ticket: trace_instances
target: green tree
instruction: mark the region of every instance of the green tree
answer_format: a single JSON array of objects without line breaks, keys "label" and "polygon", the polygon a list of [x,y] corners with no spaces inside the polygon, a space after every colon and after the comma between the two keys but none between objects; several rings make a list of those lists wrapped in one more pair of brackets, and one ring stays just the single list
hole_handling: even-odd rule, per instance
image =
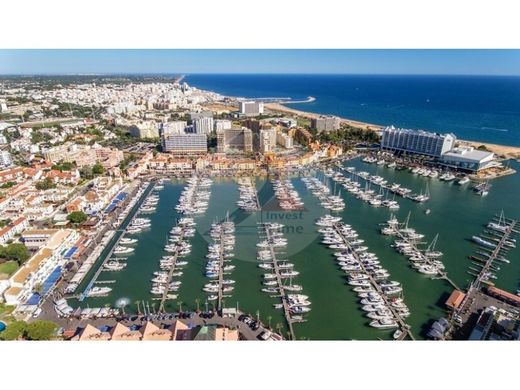
[{"label": "green tree", "polygon": [[18,340],[23,338],[25,334],[27,324],[25,322],[21,321],[17,321],[9,323],[4,331],[0,333],[0,339],[3,340]]},{"label": "green tree", "polygon": [[39,190],[46,190],[54,188],[56,188],[56,184],[50,178],[46,177],[46,178],[36,183],[35,187]]},{"label": "green tree", "polygon": [[42,320],[37,320],[26,325],[26,337],[30,340],[50,340],[56,331],[58,327],[54,322]]},{"label": "green tree", "polygon": [[84,212],[80,211],[72,211],[67,217],[68,220],[74,224],[80,224],[84,222],[88,219],[88,217]]},{"label": "green tree", "polygon": [[102,165],[99,162],[95,164],[92,169],[92,173],[95,175],[100,175],[104,173],[104,169]]},{"label": "green tree", "polygon": [[92,167],[88,166],[85,166],[80,169],[80,177],[83,179],[91,179],[93,178],[93,174]]},{"label": "green tree", "polygon": [[19,243],[11,243],[6,246],[0,246],[0,258],[4,258],[10,260],[14,260],[20,265],[24,263],[30,256],[28,249],[23,244]]}]

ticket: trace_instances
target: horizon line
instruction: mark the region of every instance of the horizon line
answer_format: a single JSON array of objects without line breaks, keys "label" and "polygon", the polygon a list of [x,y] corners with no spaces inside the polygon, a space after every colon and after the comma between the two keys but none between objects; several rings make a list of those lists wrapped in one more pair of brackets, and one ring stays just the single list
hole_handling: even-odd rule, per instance
[{"label": "horizon line", "polygon": [[520,77],[520,74],[499,74],[443,73],[358,73],[314,72],[233,72],[181,72],[177,73],[159,72],[94,72],[52,73],[47,72],[43,73],[0,73],[0,77],[27,77],[78,76],[83,76],[87,77],[92,76],[183,76],[187,77],[191,75],[273,75],[318,76],[406,76],[434,76],[479,77]]}]

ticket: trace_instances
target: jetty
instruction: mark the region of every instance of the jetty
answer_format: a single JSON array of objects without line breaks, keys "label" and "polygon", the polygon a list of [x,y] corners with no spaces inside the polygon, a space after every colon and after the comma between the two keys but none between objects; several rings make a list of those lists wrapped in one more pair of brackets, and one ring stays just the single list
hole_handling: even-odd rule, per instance
[{"label": "jetty", "polygon": [[335,223],[331,226],[341,238],[343,242],[349,249],[349,250],[358,262],[364,274],[368,276],[371,285],[379,294],[383,299],[386,305],[399,324],[399,327],[402,333],[398,339],[402,340],[409,336],[412,340],[416,340],[415,339],[411,331],[411,326],[406,323],[404,319],[399,313],[392,305],[391,302],[379,284],[379,283],[366,268],[363,262],[360,258],[358,254],[354,249],[349,240],[346,238],[341,229],[341,225],[339,223]]},{"label": "jetty", "polygon": [[[139,208],[142,203],[148,196],[156,183],[151,182],[145,190],[125,219],[124,219],[119,228],[115,233],[111,241],[105,249],[108,250],[102,260],[93,276],[81,294],[79,294],[78,299],[81,302],[87,297],[90,290],[96,282],[99,276],[104,269],[104,265],[110,260],[116,247],[119,245],[119,241],[126,235],[126,228],[136,216],[138,213]],[[99,254],[101,258],[103,253]]]},{"label": "jetty", "polygon": [[[164,288],[164,291],[160,299],[159,308],[159,312],[165,312],[164,307],[166,301],[168,297],[169,291],[169,286],[172,280],[176,267],[177,260],[179,255],[179,248],[178,246],[173,254],[172,264],[168,272],[167,279],[163,284]],[[180,238],[179,242],[182,242],[184,235],[184,231],[181,231]]]},{"label": "jetty", "polygon": [[[409,192],[402,192],[402,190],[407,190],[398,183],[386,184],[369,179],[370,175],[366,175],[361,172],[357,171],[353,168],[338,167],[340,170],[357,178],[363,179],[367,183],[374,184],[382,189],[386,190],[403,198],[415,201],[414,198],[415,195],[412,195],[411,191]],[[426,197],[427,195],[429,198],[428,190],[427,191]],[[397,187],[393,187],[394,184]]]},{"label": "jetty", "polygon": [[287,298],[287,294],[285,290],[278,262],[277,255],[274,245],[273,230],[279,230],[274,228],[268,223],[263,223],[265,224],[260,224],[262,229],[265,233],[266,239],[269,245],[269,249],[271,256],[273,267],[273,271],[276,276],[277,286],[281,300],[283,310],[285,319],[288,327],[290,336],[292,340],[296,340],[296,336],[294,330],[293,323],[297,322],[301,322],[301,320],[296,320],[292,318]]},{"label": "jetty", "polygon": [[515,229],[518,220],[507,219],[502,215],[499,217],[495,216],[493,219],[499,226],[503,226],[503,231],[501,232],[497,231],[493,232],[501,238],[493,241],[497,243],[494,249],[488,249],[488,252],[479,251],[483,256],[488,256],[485,258],[476,258],[476,256],[470,256],[471,259],[477,259],[483,263],[477,265],[481,267],[480,271],[473,269],[475,278],[475,287],[480,287],[481,283],[494,284],[487,280],[492,271],[498,271],[497,267],[492,263],[495,261],[499,261],[503,253],[507,251],[507,245],[511,236],[519,231]]}]

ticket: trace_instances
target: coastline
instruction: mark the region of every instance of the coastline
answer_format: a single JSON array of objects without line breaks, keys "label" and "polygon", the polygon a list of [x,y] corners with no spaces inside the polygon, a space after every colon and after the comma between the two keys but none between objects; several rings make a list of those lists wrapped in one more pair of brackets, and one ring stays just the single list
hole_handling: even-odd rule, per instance
[{"label": "coastline", "polygon": [[[491,152],[502,158],[509,159],[511,158],[516,159],[520,158],[520,147],[495,144],[491,143],[458,139],[458,142],[462,144],[472,146],[476,148],[483,145]],[[279,113],[296,115],[310,119],[319,117],[324,114],[315,113],[298,110],[285,106],[279,103],[267,103],[263,106],[270,111]],[[371,130],[378,131],[382,130],[384,126],[339,117],[341,122],[350,126],[366,130]]]}]

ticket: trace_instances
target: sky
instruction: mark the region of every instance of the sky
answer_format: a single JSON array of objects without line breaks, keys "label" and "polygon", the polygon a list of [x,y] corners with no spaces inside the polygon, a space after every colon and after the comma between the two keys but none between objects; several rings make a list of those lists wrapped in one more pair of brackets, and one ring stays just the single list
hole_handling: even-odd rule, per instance
[{"label": "sky", "polygon": [[520,50],[373,50],[352,50],[348,49],[328,50],[321,49],[309,50],[222,49],[199,49],[195,50],[181,49],[135,49],[129,50],[105,49],[101,50],[89,49],[42,49],[6,50],[0,49],[0,74],[6,75],[57,74],[119,74],[146,73],[179,74],[212,73],[257,73],[376,74],[427,74],[450,75],[509,75],[520,76]]}]

